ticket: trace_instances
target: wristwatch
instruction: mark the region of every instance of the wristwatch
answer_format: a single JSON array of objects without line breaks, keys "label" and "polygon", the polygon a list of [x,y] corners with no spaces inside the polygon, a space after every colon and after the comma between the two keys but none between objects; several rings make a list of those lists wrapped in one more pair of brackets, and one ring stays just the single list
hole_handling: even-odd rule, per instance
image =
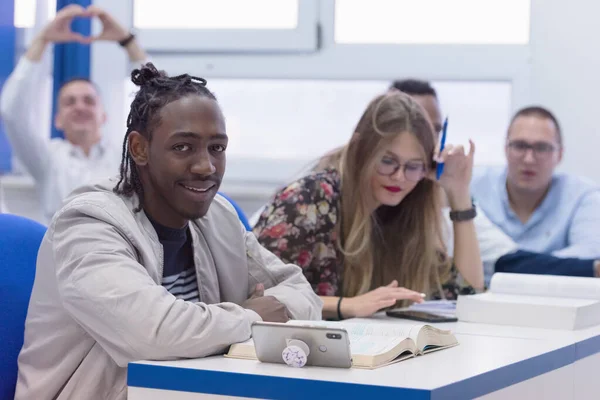
[{"label": "wristwatch", "polygon": [[135,34],[132,30],[127,37],[122,40],[121,40],[118,42],[121,47],[126,47],[131,41],[135,39]]},{"label": "wristwatch", "polygon": [[475,218],[477,214],[475,205],[473,204],[471,208],[467,210],[451,211],[450,211],[449,215],[451,220],[455,222],[467,221],[471,220]]}]

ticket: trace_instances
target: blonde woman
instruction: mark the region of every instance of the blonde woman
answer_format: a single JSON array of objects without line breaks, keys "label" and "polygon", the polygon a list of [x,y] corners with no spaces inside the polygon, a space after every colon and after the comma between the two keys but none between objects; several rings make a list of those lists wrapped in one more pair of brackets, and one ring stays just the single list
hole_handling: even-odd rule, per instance
[{"label": "blonde woman", "polygon": [[[447,145],[441,154],[435,155],[436,142],[434,134],[422,108],[408,96],[398,91],[379,96],[371,102],[361,118],[349,143],[336,154],[328,154],[328,160],[336,160],[336,167],[312,172],[278,192],[261,215],[254,229],[260,243],[284,261],[299,265],[315,291],[324,301],[323,318],[364,317],[396,304],[422,301],[423,296],[434,297],[440,294],[446,298],[456,297],[459,287],[455,281],[457,272],[474,288],[483,287],[483,270],[473,223],[474,212],[469,191],[473,162],[474,148],[473,143],[468,155],[461,146]],[[451,206],[455,241],[454,258],[455,269],[446,254],[440,211],[439,184],[445,189]],[[435,165],[434,159],[445,164],[444,172],[439,181],[430,178]]]}]

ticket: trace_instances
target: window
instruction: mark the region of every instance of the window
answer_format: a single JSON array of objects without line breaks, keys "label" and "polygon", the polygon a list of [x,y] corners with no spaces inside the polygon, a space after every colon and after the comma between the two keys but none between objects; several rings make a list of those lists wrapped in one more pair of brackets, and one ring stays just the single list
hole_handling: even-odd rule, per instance
[{"label": "window", "polygon": [[[50,19],[53,18],[56,13],[56,0],[50,0],[38,2],[37,0],[15,0],[14,17],[14,25],[19,28],[30,28],[34,26],[36,22],[36,7],[40,6],[41,12],[46,11],[48,20]],[[39,23],[45,23],[47,20],[39,21]]]},{"label": "window", "polygon": [[340,43],[431,44],[527,44],[529,40],[530,16],[530,0],[353,0],[336,0],[335,13],[335,42]]},{"label": "window", "polygon": [[361,114],[372,97],[386,89],[386,83],[374,81],[330,81],[308,80],[208,79],[208,86],[215,94],[221,105],[226,118],[228,134],[231,139],[227,154],[231,157],[256,158],[266,158],[276,160],[294,160],[309,161],[318,157],[326,151],[343,144],[348,140]]},{"label": "window", "polygon": [[135,27],[139,29],[139,35],[146,48],[150,51],[182,52],[187,53],[212,51],[221,53],[245,51],[276,52],[314,51],[317,46],[317,34],[318,0],[133,0],[133,18]]},{"label": "window", "polygon": [[[335,81],[301,80],[233,80],[209,79],[208,86],[216,95],[225,114],[230,142],[228,153],[231,157],[309,160],[317,158],[327,151],[347,142],[367,104],[378,94],[387,90],[389,81]],[[443,113],[449,116],[448,142],[467,145],[470,137],[477,143],[478,160],[493,164],[502,164],[504,159],[503,148],[506,126],[510,116],[511,84],[503,82],[437,82],[433,84],[437,90]]]},{"label": "window", "polygon": [[[232,181],[253,181],[270,182],[285,181],[329,150],[346,143],[368,103],[378,94],[387,91],[389,81],[222,79],[209,79],[208,87],[215,93],[225,115],[229,138],[227,180]],[[434,82],[444,115],[449,116],[448,143],[468,145],[469,137],[476,142],[476,164],[504,165],[504,138],[511,111],[511,84],[507,82]],[[129,111],[129,107],[135,87],[127,81],[126,116]]]},{"label": "window", "polygon": [[134,27],[143,29],[147,28],[162,29],[176,28],[181,29],[295,29],[298,21],[298,0],[193,0],[134,0]]},{"label": "window", "polygon": [[448,117],[447,143],[461,144],[468,148],[468,142],[471,138],[476,144],[475,165],[501,165],[505,164],[504,147],[507,127],[511,116],[512,85],[508,82],[479,82],[434,82],[433,85],[437,91],[443,115]]}]

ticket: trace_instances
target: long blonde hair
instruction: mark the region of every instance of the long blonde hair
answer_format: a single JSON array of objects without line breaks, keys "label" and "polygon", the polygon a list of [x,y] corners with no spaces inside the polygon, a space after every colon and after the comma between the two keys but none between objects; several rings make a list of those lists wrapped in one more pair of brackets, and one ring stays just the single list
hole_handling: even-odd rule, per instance
[{"label": "long blonde hair", "polygon": [[331,166],[337,167],[341,175],[341,216],[338,228],[338,244],[344,257],[343,296],[355,296],[389,283],[396,278],[400,286],[429,294],[432,287],[440,288],[440,282],[446,279],[451,265],[446,258],[440,214],[440,189],[436,182],[426,178],[420,181],[408,195],[395,207],[381,206],[373,213],[370,182],[375,166],[386,146],[400,134],[413,134],[422,147],[427,157],[428,168],[432,167],[435,148],[435,138],[433,130],[422,109],[412,98],[399,91],[378,96],[371,102],[362,116],[349,143],[324,157],[316,168]]}]

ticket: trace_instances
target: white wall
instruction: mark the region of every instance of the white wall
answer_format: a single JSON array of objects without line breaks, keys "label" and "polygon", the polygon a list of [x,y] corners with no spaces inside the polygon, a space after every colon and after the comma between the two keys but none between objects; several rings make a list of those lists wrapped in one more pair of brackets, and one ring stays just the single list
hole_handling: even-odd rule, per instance
[{"label": "white wall", "polygon": [[592,0],[535,0],[532,5],[534,18],[531,27],[531,88],[530,101],[546,105],[556,113],[563,127],[565,147],[565,155],[561,166],[562,170],[587,176],[600,183],[600,169],[597,165],[600,142],[599,108],[598,95],[600,88],[600,50],[598,42],[600,35],[600,24],[598,20],[600,13],[600,1]]}]

